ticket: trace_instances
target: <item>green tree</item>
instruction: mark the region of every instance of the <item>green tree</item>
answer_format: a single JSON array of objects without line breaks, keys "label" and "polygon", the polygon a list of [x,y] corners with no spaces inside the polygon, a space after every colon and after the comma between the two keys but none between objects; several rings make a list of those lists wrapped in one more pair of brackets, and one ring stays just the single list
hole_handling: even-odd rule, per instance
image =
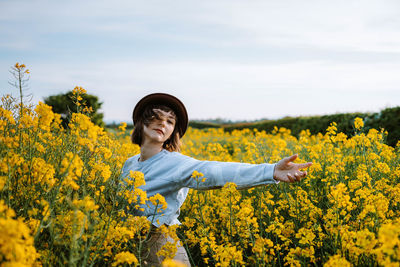
[{"label": "green tree", "polygon": [[400,105],[399,107],[387,108],[383,110],[377,115],[376,124],[388,131],[387,141],[387,145],[388,144],[394,147],[399,141],[400,143]]},{"label": "green tree", "polygon": [[[79,95],[81,99],[76,100],[76,94],[74,95],[75,90],[80,89],[85,92],[81,87],[75,87],[74,91],[70,91],[64,94],[53,95],[45,98],[44,101],[47,105],[52,106],[54,112],[60,114],[63,121],[63,126],[66,127],[71,119],[71,114],[75,112],[79,112],[84,111],[89,109],[90,111],[89,115],[93,123],[102,127],[104,127],[103,116],[99,111],[103,103],[99,102],[99,98],[97,96],[84,93]],[[85,108],[81,107],[87,107]]]}]

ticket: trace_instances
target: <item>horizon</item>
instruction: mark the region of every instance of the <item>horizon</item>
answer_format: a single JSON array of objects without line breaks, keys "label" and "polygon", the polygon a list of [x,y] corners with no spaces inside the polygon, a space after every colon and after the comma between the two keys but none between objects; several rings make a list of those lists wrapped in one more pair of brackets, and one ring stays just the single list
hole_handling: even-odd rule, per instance
[{"label": "horizon", "polygon": [[[263,118],[251,120],[233,120],[221,118],[198,119],[190,119],[189,117],[189,122],[200,122],[228,124],[245,123],[250,123],[266,121],[275,121],[287,118],[299,118],[318,117],[334,115],[343,114],[353,114],[358,113],[365,114],[369,114],[369,115],[382,112],[384,110],[389,109],[396,108],[400,107],[400,106],[395,106],[391,107],[386,107],[381,109],[377,111],[373,111],[361,112],[357,111],[353,112],[341,112],[321,114],[302,115],[296,116],[287,116],[275,118]],[[134,124],[130,121],[129,122],[125,121],[104,121],[106,125],[117,125],[124,122],[129,126]],[[220,121],[222,122],[217,122]]]}]

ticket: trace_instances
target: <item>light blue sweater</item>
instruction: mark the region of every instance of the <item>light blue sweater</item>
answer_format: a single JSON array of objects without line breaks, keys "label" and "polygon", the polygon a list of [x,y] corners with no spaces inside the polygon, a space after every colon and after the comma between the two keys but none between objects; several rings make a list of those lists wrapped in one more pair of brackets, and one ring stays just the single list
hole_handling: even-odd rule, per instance
[{"label": "light blue sweater", "polygon": [[[167,209],[159,213],[155,213],[155,206],[141,205],[145,212],[135,210],[134,215],[146,216],[157,228],[163,224],[171,225],[180,223],[177,219],[179,215],[179,210],[186,198],[190,188],[203,190],[219,188],[223,187],[228,182],[232,182],[236,184],[239,189],[248,188],[268,184],[277,183],[273,178],[275,164],[253,164],[232,162],[202,161],[183,155],[177,152],[171,152],[163,150],[145,161],[139,161],[139,154],[128,159],[123,166],[121,178],[122,179],[129,175],[129,171],[141,171],[144,175],[146,184],[138,188],[147,192],[148,197],[152,196],[158,193],[165,197],[167,204]],[[191,177],[195,170],[204,174],[205,182],[198,183],[195,179]]]}]

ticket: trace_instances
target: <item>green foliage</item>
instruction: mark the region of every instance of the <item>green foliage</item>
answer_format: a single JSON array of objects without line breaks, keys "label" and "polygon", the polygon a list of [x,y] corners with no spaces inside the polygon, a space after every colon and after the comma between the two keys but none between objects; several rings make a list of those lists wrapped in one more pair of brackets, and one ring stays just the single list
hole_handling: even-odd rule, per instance
[{"label": "green foliage", "polygon": [[400,139],[400,107],[396,107],[394,108],[388,108],[380,112],[374,119],[376,121],[375,125],[379,125],[388,131],[387,142],[390,146],[395,146]]},{"label": "green foliage", "polygon": [[210,128],[219,128],[221,127],[220,124],[218,124],[210,122],[194,121],[190,121],[189,124],[190,127],[199,129]]},{"label": "green foliage", "polygon": [[365,124],[364,129],[367,131],[372,128],[377,129],[383,129],[388,132],[386,143],[391,146],[395,146],[400,139],[400,107],[396,107],[394,108],[388,108],[376,113],[346,113],[308,117],[287,117],[277,120],[270,120],[251,123],[235,124],[222,126],[226,131],[230,132],[236,129],[243,129],[247,128],[254,129],[263,130],[267,132],[271,132],[275,126],[279,128],[283,127],[291,130],[293,135],[298,137],[302,130],[309,130],[311,134],[324,133],[332,121],[337,123],[338,132],[342,132],[349,136],[352,136],[354,132],[354,119],[358,117],[362,118]]},{"label": "green foliage", "polygon": [[[78,112],[80,107],[76,105],[76,103],[73,98],[73,91],[70,91],[64,94],[53,95],[45,98],[44,101],[47,105],[52,106],[53,112],[61,114],[62,120],[63,120],[62,124],[65,128],[68,124],[71,118],[71,113]],[[81,94],[83,106],[87,107],[91,107],[92,110],[89,115],[93,123],[102,127],[105,125],[103,121],[103,114],[99,112],[100,109],[103,103],[99,102],[99,98],[97,96],[88,94]]]}]

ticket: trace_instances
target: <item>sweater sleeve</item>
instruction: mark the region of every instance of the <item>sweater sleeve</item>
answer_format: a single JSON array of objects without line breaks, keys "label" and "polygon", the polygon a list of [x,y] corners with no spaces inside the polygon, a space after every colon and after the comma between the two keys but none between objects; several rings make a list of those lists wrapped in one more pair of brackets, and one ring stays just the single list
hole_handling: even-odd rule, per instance
[{"label": "sweater sleeve", "polygon": [[[277,181],[273,179],[275,164],[253,164],[233,162],[205,161],[196,160],[196,159],[179,154],[180,155],[178,169],[182,180],[179,181],[181,187],[187,187],[195,189],[204,190],[224,187],[225,183],[231,182],[236,184],[239,189],[249,188],[262,185],[278,183]],[[196,180],[192,177],[193,171],[197,171],[205,175]],[[204,182],[201,181],[205,178]]]}]

